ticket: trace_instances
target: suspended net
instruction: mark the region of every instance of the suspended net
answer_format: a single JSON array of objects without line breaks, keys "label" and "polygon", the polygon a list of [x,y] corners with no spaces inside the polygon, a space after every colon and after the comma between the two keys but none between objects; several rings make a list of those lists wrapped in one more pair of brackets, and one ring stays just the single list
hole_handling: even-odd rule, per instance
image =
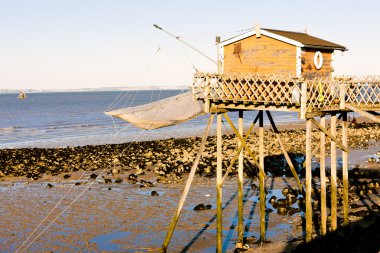
[{"label": "suspended net", "polygon": [[141,106],[123,108],[106,112],[105,113],[129,122],[137,127],[149,130],[175,125],[182,123],[193,118],[204,114],[203,105],[202,101],[194,100],[192,92],[187,92],[185,93]]}]

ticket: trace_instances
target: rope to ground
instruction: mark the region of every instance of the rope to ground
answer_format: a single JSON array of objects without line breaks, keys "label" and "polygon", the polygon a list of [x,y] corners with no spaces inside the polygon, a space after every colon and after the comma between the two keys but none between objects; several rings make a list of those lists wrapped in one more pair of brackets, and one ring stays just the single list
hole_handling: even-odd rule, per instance
[{"label": "rope to ground", "polygon": [[[68,190],[60,199],[44,218],[30,234],[24,241],[17,249],[15,253],[19,252],[19,251],[26,243],[37,231],[44,223],[49,217],[58,207],[62,202],[66,196],[70,193],[75,186],[75,183],[79,182],[83,177],[85,175],[86,171],[84,171],[71,187]],[[124,131],[129,127],[132,125],[130,124],[126,126],[124,126],[121,130],[118,130],[113,119],[114,118],[112,118],[114,126],[116,130],[116,132],[107,142],[111,143],[114,138],[120,133]],[[101,150],[99,155],[103,153],[110,144],[106,144],[102,150]],[[27,248],[23,249],[26,250],[26,249]]]},{"label": "rope to ground", "polygon": [[[50,228],[52,224],[68,210],[88,189],[96,180],[103,175],[105,171],[111,167],[111,164],[104,169],[102,171],[90,184],[71,201],[69,205],[66,206],[61,213],[60,213],[31,241],[29,243],[23,250],[24,251],[28,249],[46,230]],[[60,206],[62,202],[69,193],[74,189],[75,183],[74,183],[49,212],[44,218],[17,249],[15,252],[18,253],[30,239],[45,222],[56,209]],[[130,106],[136,97],[137,91],[135,90],[131,92],[121,92],[111,103],[107,108],[108,111],[113,108],[121,102],[128,95],[127,99],[123,106],[125,106],[128,101]],[[158,43],[158,48],[153,57],[141,74],[139,78],[141,80],[145,73],[149,69],[154,61],[155,61],[161,50]],[[120,133],[132,125],[130,124],[124,127],[121,131],[117,129],[116,124],[112,116],[112,122],[115,129],[116,129],[116,133],[110,138],[108,142],[110,142]],[[86,173],[85,170],[75,182],[81,180]],[[99,155],[103,153],[110,144],[106,144],[103,149],[99,154]],[[185,64],[184,62],[166,52],[166,54],[179,61]],[[136,139],[140,137],[145,130],[141,130],[137,135]],[[119,154],[119,158],[128,148],[132,142],[126,147],[124,151]],[[194,66],[187,54],[188,59],[192,66],[192,68],[196,70],[195,66]],[[150,104],[153,99],[153,90],[150,99]],[[155,114],[155,120],[159,115],[161,114]],[[182,89],[179,94],[183,93],[185,89]],[[159,97],[161,94],[161,90],[160,88]]]},{"label": "rope to ground", "polygon": [[[24,249],[24,251],[30,247],[54,222],[69,208],[74,204],[79,197],[83,195],[83,194],[99,177],[103,175],[106,170],[110,168],[111,165],[104,169],[97,177],[94,181],[93,181],[81,192],[79,194],[65,209],[54,218],[52,222],[51,222],[32,240]],[[16,251],[16,253],[20,252],[21,249],[45,222],[53,212],[53,211],[57,209],[67,195],[71,192],[75,185],[74,183],[69,189],[56,204],[49,212],[45,217],[32,232],[27,238],[18,248]],[[116,136],[127,128],[131,126],[131,124],[124,127],[120,132],[117,128],[112,116],[113,126],[115,127],[116,131],[115,135],[110,138],[108,142],[112,142],[112,139],[116,137]],[[86,172],[85,170],[81,175],[76,181],[77,182],[82,179]],[[106,144],[99,155],[103,153],[110,144]],[[144,131],[143,129],[137,136],[136,139],[141,136]],[[155,119],[161,114],[160,113],[155,115]],[[182,89],[179,94],[183,93],[185,89]],[[119,158],[120,156],[126,151],[124,151],[119,154]],[[130,143],[125,150],[132,144]],[[173,100],[171,103],[175,101]],[[160,92],[161,95],[161,89]],[[152,95],[151,98],[152,101]]]},{"label": "rope to ground", "polygon": [[[32,240],[30,242],[23,250],[24,252],[43,234],[46,230],[50,228],[53,223],[60,217],[79,199],[88,189],[91,186],[95,183],[97,179],[103,175],[106,170],[111,169],[109,168],[113,165],[109,165],[101,171],[101,173],[80,192],[77,197],[74,198],[53,220]],[[18,248],[14,253],[23,252],[19,250],[23,249],[22,248],[38,229],[47,219],[50,215],[58,206],[68,194],[74,188],[75,184],[73,184],[73,185],[60,200],[48,214],[40,223],[37,227],[22,244]],[[127,150],[132,143],[131,141],[128,146],[119,154],[119,157]],[[137,139],[143,134],[144,130],[142,130],[137,134],[136,139]],[[110,144],[107,144],[102,151],[103,152]],[[82,177],[85,173],[87,171],[84,171],[81,176]],[[116,137],[116,135],[115,134],[112,138]],[[80,178],[76,180],[78,181],[82,178]]]},{"label": "rope to ground", "polygon": [[[148,71],[160,52],[160,48],[158,46],[158,48],[155,52],[155,53],[151,59],[141,73],[138,78],[138,82],[141,81],[146,72]],[[107,108],[107,110],[110,110],[114,108],[119,102],[124,100],[126,95],[128,92],[129,91],[123,92],[121,92]],[[126,100],[127,101],[130,99]]]}]

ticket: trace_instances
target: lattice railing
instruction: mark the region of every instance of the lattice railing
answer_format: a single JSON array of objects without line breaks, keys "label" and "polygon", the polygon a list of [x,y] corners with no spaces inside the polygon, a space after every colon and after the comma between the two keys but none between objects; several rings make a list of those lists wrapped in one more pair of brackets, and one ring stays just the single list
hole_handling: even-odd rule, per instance
[{"label": "lattice railing", "polygon": [[317,78],[309,80],[295,79],[289,76],[273,75],[241,74],[232,73],[225,74],[196,73],[194,77],[193,92],[195,98],[208,100],[228,102],[247,102],[255,104],[295,106],[301,108],[301,113],[329,110],[337,110],[345,108],[345,104],[349,104],[358,108],[380,108],[380,76],[372,76],[360,78],[353,77],[337,78]]},{"label": "lattice railing", "polygon": [[380,108],[380,76],[368,76],[366,77],[353,77],[345,79],[345,102],[350,104],[353,106],[360,108]]},{"label": "lattice railing", "polygon": [[315,78],[311,80],[307,80],[303,83],[307,83],[306,104],[307,112],[326,110],[332,110],[340,108],[341,94],[341,90],[344,84],[335,79],[327,78]]},{"label": "lattice railing", "polygon": [[290,77],[286,77],[277,75],[269,75],[243,74],[214,74],[196,73],[194,79],[193,92],[196,98],[218,100],[227,100],[239,102],[261,103],[268,104],[300,104],[300,85],[297,80]]}]

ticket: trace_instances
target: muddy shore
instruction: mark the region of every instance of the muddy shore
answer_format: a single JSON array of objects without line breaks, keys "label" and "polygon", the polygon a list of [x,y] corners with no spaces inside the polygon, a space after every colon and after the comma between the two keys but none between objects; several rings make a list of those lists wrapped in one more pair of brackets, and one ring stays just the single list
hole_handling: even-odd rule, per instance
[{"label": "muddy shore", "polygon": [[[0,252],[14,252],[27,238],[34,229],[46,218],[46,223],[37,230],[34,236],[39,234],[47,223],[54,221],[49,228],[33,241],[25,252],[158,252],[181,192],[200,142],[200,138],[187,138],[112,145],[74,147],[55,149],[0,149],[0,196],[2,200],[0,224]],[[249,159],[245,160],[246,174],[244,202],[245,232],[246,242],[250,249],[261,252],[290,252],[294,250],[302,251],[304,230],[302,195],[294,193],[295,201],[281,205],[279,200],[286,199],[283,189],[296,190],[295,180],[291,177],[273,131],[266,131],[266,149],[267,227],[267,242],[259,244],[257,170]],[[349,127],[350,165],[350,222],[360,227],[351,233],[343,231],[344,238],[358,239],[356,247],[366,253],[366,237],[377,239],[380,235],[370,229],[370,236],[364,232],[378,223],[380,199],[379,191],[380,167],[376,154],[380,149],[380,124],[356,124]],[[215,137],[210,137],[193,186],[173,239],[169,252],[215,252],[215,176]],[[233,172],[224,186],[224,249],[228,252],[233,252],[236,239],[236,179]],[[304,154],[304,129],[281,131],[281,138],[290,153],[302,181]],[[317,160],[313,162],[314,202],[314,218],[318,221],[319,174]],[[237,145],[234,136],[226,134],[224,138],[225,164],[233,155]],[[329,240],[318,244],[320,251],[332,245]],[[249,145],[255,150],[257,136],[253,134]],[[339,223],[342,223],[341,208],[341,195],[339,195]],[[206,207],[198,212],[193,209],[201,203]],[[318,140],[318,134],[314,129],[313,140]],[[314,235],[319,237],[318,223]],[[332,242],[337,243],[341,237],[336,236]],[[338,179],[338,192],[343,187]],[[347,242],[341,239],[343,246]],[[30,245],[30,239],[24,246]],[[48,216],[50,210],[55,210]],[[79,196],[78,200],[72,203]]]},{"label": "muddy shore", "polygon": [[[193,138],[173,139],[105,145],[61,148],[35,148],[13,149],[0,149],[0,177],[26,177],[36,180],[45,175],[55,175],[82,170],[90,171],[100,169],[110,170],[114,169],[123,172],[129,171],[139,175],[145,171],[151,171],[155,173],[159,181],[176,181],[184,173],[189,172],[193,159],[196,155],[201,140],[198,136]],[[373,143],[380,141],[380,124],[370,123],[350,125],[348,132],[349,140],[348,146],[352,149],[364,149]],[[305,149],[305,129],[281,131],[281,138],[288,152],[294,154],[303,154]],[[213,175],[216,165],[216,137],[209,137],[198,171],[198,175]],[[266,131],[264,146],[266,156],[271,157],[283,154],[282,153],[276,137],[272,131]],[[235,136],[228,134],[224,136],[223,151],[225,164],[232,158],[237,148]],[[258,138],[255,132],[249,139],[249,145],[253,151],[258,149]],[[320,134],[314,127],[312,138],[316,144]],[[249,159],[246,159],[245,164],[254,173],[253,166]],[[270,173],[279,173],[276,169],[272,166],[268,167]],[[326,147],[329,152],[329,142]],[[337,133],[340,134],[340,128]]]}]

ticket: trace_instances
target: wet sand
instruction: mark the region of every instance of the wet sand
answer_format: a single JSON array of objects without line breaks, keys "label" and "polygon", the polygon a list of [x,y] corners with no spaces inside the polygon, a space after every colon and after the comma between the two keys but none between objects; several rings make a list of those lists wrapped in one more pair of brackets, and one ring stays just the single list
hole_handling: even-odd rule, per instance
[{"label": "wet sand", "polygon": [[[38,150],[32,149],[7,151],[2,154],[2,166],[8,165],[7,170],[1,170],[3,174],[0,180],[0,228],[0,252],[15,252],[42,221],[47,219],[23,246],[21,252],[27,247],[26,252],[158,252],[179,199],[187,176],[187,167],[191,160],[175,165],[174,157],[179,156],[181,161],[192,153],[191,146],[196,145],[197,137],[188,139],[134,144],[134,159],[126,160],[111,156],[102,156],[104,164],[82,168],[83,162],[72,169],[78,150],[86,150],[92,155],[91,147],[72,148],[50,151],[46,149]],[[254,173],[248,173],[244,189],[244,209],[245,237],[249,239],[246,243],[257,252],[277,252],[290,251],[302,243],[303,233],[302,220],[303,212],[282,215],[268,202],[272,196],[283,197],[281,192],[284,187],[296,187],[295,182],[280,165],[284,160],[273,154],[269,157],[274,162],[268,164],[267,169],[273,172],[266,178],[267,196],[267,239],[270,243],[259,244],[259,218],[258,191],[252,184],[259,185]],[[215,151],[211,142],[206,150],[206,159],[192,187],[170,245],[169,252],[215,252],[215,230],[216,226],[215,207],[215,180],[213,170],[207,171],[212,165],[213,159],[207,160],[207,155]],[[352,127],[351,147],[355,147],[350,154],[350,168],[352,172],[359,171],[357,178],[353,178],[352,184],[357,184],[379,178],[380,164],[367,162],[380,148],[379,143],[371,140],[378,140],[380,134],[377,124],[360,132]],[[234,252],[237,235],[237,184],[235,176],[230,176],[223,188],[224,218],[223,222],[224,248],[226,252]],[[374,204],[380,205],[378,190],[359,196],[355,189],[349,194],[352,208],[350,218],[353,223],[379,211],[373,210]],[[36,152],[53,163],[58,162],[53,169],[47,161],[44,172],[38,171],[28,174],[27,166],[33,168],[43,159],[35,160]],[[288,133],[287,144],[293,152],[302,147],[302,138],[293,141],[290,134],[301,135],[297,131]],[[211,206],[210,210],[194,211],[194,207],[200,203]],[[9,161],[16,161],[20,169],[12,169]],[[51,215],[46,217],[59,201],[62,201]],[[152,162],[171,165],[161,168]],[[302,158],[297,165],[302,175]],[[161,160],[157,161],[158,153],[163,153]],[[151,196],[152,191],[156,191],[160,196]],[[61,159],[60,153],[64,153],[67,159]],[[164,150],[170,150],[172,155],[167,155]],[[160,150],[154,150],[154,145],[159,146]],[[291,208],[299,208],[296,202]],[[319,181],[314,172],[315,182]],[[360,215],[355,212],[365,210]],[[272,153],[277,152],[273,145]],[[112,146],[116,150],[122,147]],[[150,146],[153,150],[144,149]],[[9,154],[17,155],[10,158]],[[251,166],[248,160],[246,165]]]},{"label": "wet sand", "polygon": [[[96,183],[81,197],[44,233],[28,248],[26,252],[158,252],[163,241],[182,189],[183,184],[167,185],[159,185],[153,188],[142,189],[135,185],[127,183],[118,185],[112,184],[100,184]],[[1,184],[2,210],[0,240],[2,252],[14,252],[67,191],[69,187],[68,183],[58,183],[52,188],[46,189],[47,182],[27,184],[23,183],[7,184]],[[190,193],[171,243],[169,252],[215,252],[215,179],[198,177]],[[231,178],[224,187],[224,248],[230,252],[233,251],[236,238],[237,215],[236,210],[236,182]],[[301,236],[302,230],[300,226],[300,213],[290,217],[270,213],[267,234],[269,241],[286,241]],[[248,237],[259,237],[258,216],[258,191],[252,190],[248,180],[244,189],[245,195],[245,223]],[[85,184],[73,190],[46,222],[47,225],[76,197],[85,186]],[[268,179],[267,184],[276,187],[285,184],[284,180],[279,179]],[[194,207],[201,203],[213,205],[210,210],[194,211]],[[268,197],[273,195],[280,196],[282,190],[268,190]],[[160,196],[151,196],[151,190],[156,190]],[[35,235],[39,234],[45,226],[41,226]]]},{"label": "wet sand", "polygon": [[[134,184],[127,181],[120,184],[114,183],[106,183],[102,180],[93,181],[88,177],[94,172],[86,172],[81,185],[73,186],[81,172],[77,172],[72,174],[73,180],[62,180],[62,175],[43,178],[37,181],[14,179],[0,182],[1,213],[0,226],[0,240],[1,252],[15,252],[42,220],[47,219],[24,246],[25,247],[32,243],[25,252],[158,252],[164,238],[184,185],[183,181],[178,183],[166,184],[155,183],[154,187],[140,188],[140,184]],[[267,195],[267,237],[268,243],[259,244],[259,215],[258,192],[252,184],[258,185],[257,180],[246,180],[244,188],[244,209],[245,237],[249,239],[247,244],[257,252],[278,252],[289,251],[302,242],[303,234],[302,220],[303,212],[282,215],[268,202],[271,197],[283,198],[281,191],[285,187],[296,187],[294,178],[266,177]],[[169,252],[215,252],[215,230],[216,226],[215,207],[215,178],[197,176],[193,185],[170,245]],[[223,188],[224,211],[223,230],[224,240],[223,245],[225,252],[234,252],[237,235],[237,185],[235,177],[230,177]],[[379,194],[371,194],[362,199],[350,202],[361,206],[357,210],[368,210],[364,204],[380,203]],[[210,210],[194,211],[194,207],[200,203],[212,206]],[[56,210],[46,219],[47,213],[66,195]],[[66,211],[46,230],[34,240],[62,211]],[[148,181],[154,177],[152,172],[140,177]],[[351,215],[350,220],[355,221],[363,218]],[[89,188],[68,208],[67,208],[87,187]],[[359,158],[355,162],[366,164],[365,159]],[[371,170],[379,171],[380,167],[372,165]],[[153,189],[160,196],[151,196]],[[46,188],[49,183],[54,187]],[[297,203],[292,206],[298,208]]]}]

